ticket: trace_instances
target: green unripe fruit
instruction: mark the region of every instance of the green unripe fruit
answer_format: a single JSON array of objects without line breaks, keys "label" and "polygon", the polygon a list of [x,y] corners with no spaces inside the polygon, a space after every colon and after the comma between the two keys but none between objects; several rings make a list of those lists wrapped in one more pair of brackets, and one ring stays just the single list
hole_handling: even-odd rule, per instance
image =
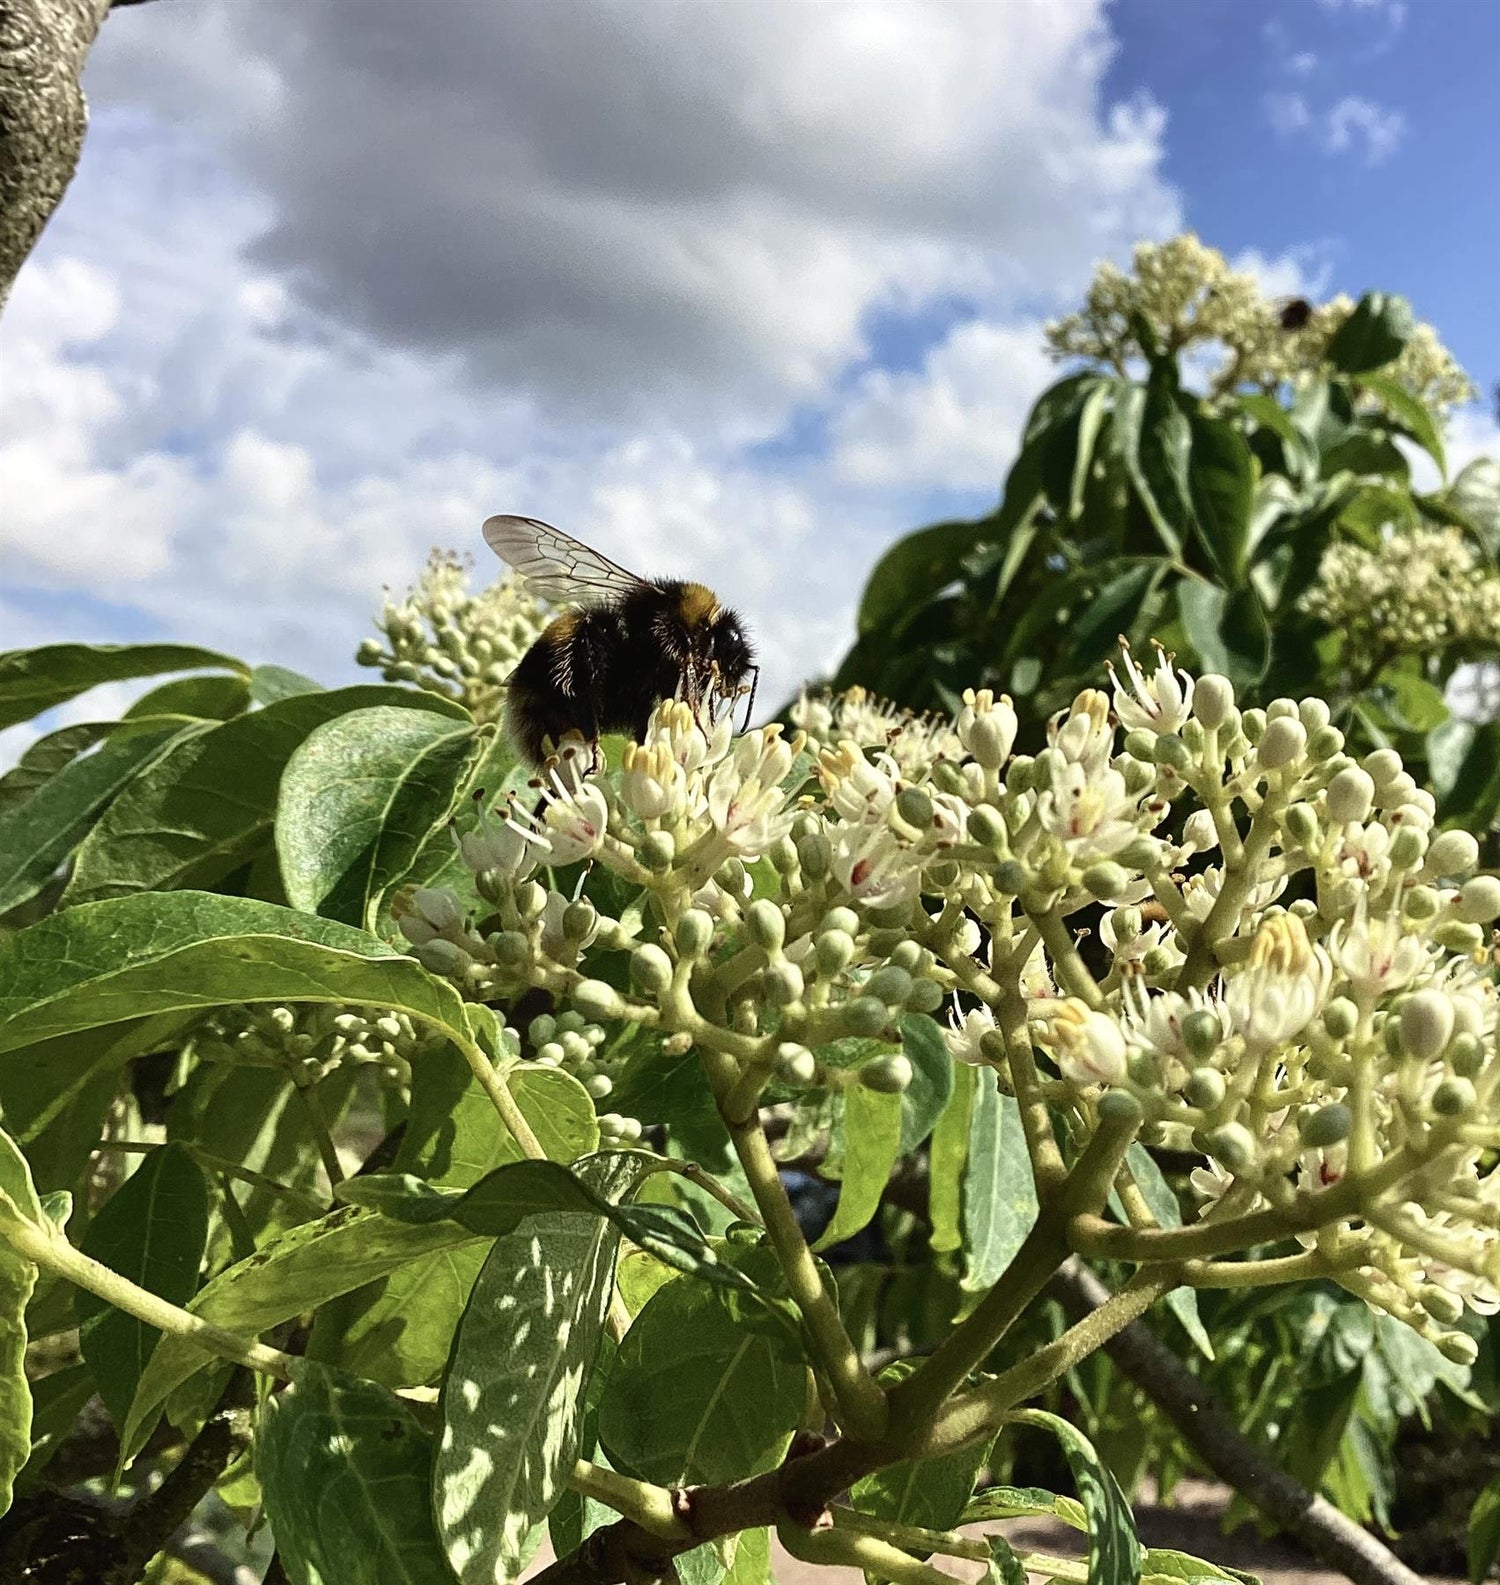
[{"label": "green unripe fruit", "polygon": [[968,836],[975,842],[986,847],[995,848],[1006,840],[1007,834],[1003,818],[993,806],[984,803],[972,810],[968,818]]},{"label": "green unripe fruit", "polygon": [[1253,1167],[1256,1159],[1255,1141],[1247,1128],[1240,1123],[1228,1123],[1209,1132],[1205,1141],[1209,1153],[1233,1174],[1241,1174]]},{"label": "green unripe fruit", "polygon": [[1326,794],[1327,807],[1330,818],[1337,824],[1362,823],[1368,816],[1373,805],[1375,789],[1373,780],[1366,771],[1357,766],[1348,766],[1337,774],[1329,784]]},{"label": "green unripe fruit", "polygon": [[1304,1110],[1298,1117],[1298,1128],[1302,1139],[1309,1148],[1327,1148],[1341,1143],[1348,1138],[1353,1123],[1349,1108],[1343,1104],[1334,1102],[1318,1108]]},{"label": "green unripe fruit", "polygon": [[1432,876],[1464,875],[1472,872],[1479,862],[1480,852],[1478,842],[1470,832],[1457,828],[1441,831],[1432,840],[1427,857],[1426,868]]},{"label": "green unripe fruit", "polygon": [[1143,728],[1135,728],[1126,733],[1123,743],[1124,752],[1133,759],[1149,763],[1155,763],[1156,736]]},{"label": "green unripe fruit", "polygon": [[828,910],[822,921],[822,930],[827,931],[839,931],[852,938],[858,934],[860,922],[855,912],[847,907],[840,906]]},{"label": "green unripe fruit", "polygon": [[865,994],[875,997],[888,1006],[899,1007],[904,1004],[912,988],[913,980],[909,972],[893,964],[888,964],[871,975],[864,988]]},{"label": "green unripe fruit", "polygon": [[507,967],[517,967],[528,962],[530,957],[530,945],[525,935],[515,931],[498,932],[489,938],[489,944],[498,964]]},{"label": "green unripe fruit", "polygon": [[1181,1030],[1184,1044],[1192,1056],[1201,1061],[1212,1055],[1222,1041],[1223,1031],[1219,1018],[1207,1009],[1199,1008],[1189,1013],[1182,1019]]},{"label": "green unripe fruit", "polygon": [[1456,1075],[1466,1079],[1472,1079],[1478,1076],[1484,1065],[1484,1049],[1479,1037],[1467,1031],[1462,1031],[1454,1036],[1447,1053],[1447,1059]]},{"label": "green unripe fruit", "polygon": [[916,1013],[931,1014],[937,1011],[942,1005],[945,999],[944,988],[931,979],[917,978],[913,983],[912,989],[905,1000],[907,1008]]},{"label": "green unripe fruit", "polygon": [[1223,1103],[1227,1090],[1225,1079],[1218,1070],[1202,1066],[1191,1073],[1184,1088],[1184,1097],[1190,1105],[1207,1112],[1213,1112]]},{"label": "green unripe fruit", "polygon": [[778,1046],[776,1071],[779,1078],[785,1083],[798,1087],[806,1087],[813,1083],[817,1075],[817,1062],[811,1050],[804,1045],[788,1042]]},{"label": "green unripe fruit", "polygon": [[1418,1299],[1423,1309],[1436,1320],[1450,1327],[1463,1318],[1464,1308],[1463,1302],[1458,1296],[1435,1284],[1426,1284],[1419,1290]]},{"label": "green unripe fruit", "polygon": [[1442,1055],[1453,1035],[1455,1015],[1454,1006],[1450,997],[1436,990],[1421,990],[1405,998],[1400,1007],[1399,1017],[1402,1047],[1407,1054],[1417,1060],[1428,1061]]},{"label": "green unripe fruit", "polygon": [[515,903],[520,917],[527,922],[534,922],[543,916],[547,905],[548,895],[546,888],[534,880],[529,880],[518,886],[515,891]]},{"label": "green unripe fruit", "polygon": [[[615,988],[600,980],[587,978],[574,987],[571,993],[571,999],[575,1007],[589,1020],[613,1020],[622,1017],[627,1009],[624,1000]],[[590,1044],[586,1037],[580,1036],[586,1045]]]},{"label": "green unripe fruit", "polygon": [[1141,1104],[1129,1091],[1121,1089],[1109,1089],[1101,1096],[1098,1103],[1098,1114],[1101,1121],[1117,1125],[1129,1126],[1138,1125],[1143,1119],[1144,1114]]},{"label": "green unripe fruit", "polygon": [[797,843],[797,852],[802,872],[811,880],[816,881],[826,878],[831,871],[833,854],[830,842],[824,834],[818,832],[800,838]]},{"label": "green unripe fruit", "polygon": [[653,944],[644,944],[636,948],[631,957],[630,972],[632,983],[647,995],[658,996],[666,992],[671,984],[673,976],[673,965],[663,949]]},{"label": "green unripe fruit", "polygon": [[1453,1076],[1442,1080],[1434,1091],[1431,1104],[1433,1112],[1440,1117],[1459,1118],[1469,1115],[1477,1103],[1475,1087],[1469,1079]]},{"label": "green unripe fruit", "polygon": [[638,849],[638,856],[645,867],[653,873],[663,873],[671,868],[676,858],[676,843],[672,832],[657,830],[646,833]]},{"label": "green unripe fruit", "polygon": [[898,1095],[903,1094],[910,1086],[913,1076],[913,1068],[905,1054],[897,1053],[867,1062],[858,1071],[859,1082],[866,1088],[879,1093]]},{"label": "green unripe fruit", "polygon": [[556,1028],[556,1020],[551,1014],[541,1014],[532,1020],[527,1029],[528,1038],[534,1047],[539,1047],[552,1039]]},{"label": "green unripe fruit", "polygon": [[818,973],[825,978],[832,978],[844,969],[852,961],[856,950],[854,940],[841,930],[826,930],[818,937],[814,949],[814,957]]},{"label": "green unripe fruit", "polygon": [[896,810],[901,819],[909,826],[919,831],[925,831],[931,827],[934,816],[934,806],[930,795],[920,787],[911,786],[902,789],[895,801]]},{"label": "green unripe fruit", "polygon": [[767,997],[775,1006],[786,1006],[801,999],[804,993],[804,977],[800,968],[789,960],[779,959],[766,969],[764,979]]},{"label": "green unripe fruit", "polygon": [[745,913],[746,932],[753,943],[771,954],[779,953],[785,940],[785,919],[779,907],[768,898],[760,898],[751,903]]},{"label": "green unripe fruit", "polygon": [[685,957],[695,959],[705,954],[711,946],[715,931],[715,921],[707,911],[699,908],[689,908],[679,919],[674,932],[674,939],[680,953]]},{"label": "green unripe fruit", "polygon": [[1487,874],[1474,877],[1466,882],[1459,891],[1454,910],[1457,917],[1467,923],[1482,925],[1490,923],[1500,915],[1500,877]]},{"label": "green unripe fruit", "polygon": [[1210,673],[1198,678],[1194,690],[1192,704],[1193,715],[1205,728],[1215,729],[1225,725],[1235,707],[1234,688],[1228,679],[1218,674]]},{"label": "green unripe fruit", "polygon": [[843,1010],[843,1024],[852,1035],[872,1037],[880,1033],[886,1026],[889,1020],[889,1012],[886,1005],[873,996],[863,995],[846,1004]]},{"label": "green unripe fruit", "polygon": [[1095,863],[1083,872],[1082,879],[1083,886],[1096,899],[1105,901],[1118,896],[1128,888],[1134,878],[1122,865],[1106,860]]},{"label": "green unripe fruit", "polygon": [[586,899],[580,898],[568,904],[563,914],[562,927],[564,938],[573,943],[585,941],[592,935],[598,924],[598,913],[593,904]]}]

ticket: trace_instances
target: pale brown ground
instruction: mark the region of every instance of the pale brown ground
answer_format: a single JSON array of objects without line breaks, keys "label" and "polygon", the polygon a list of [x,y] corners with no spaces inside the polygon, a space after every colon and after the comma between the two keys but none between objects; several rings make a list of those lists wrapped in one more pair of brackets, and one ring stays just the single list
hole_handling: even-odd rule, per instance
[{"label": "pale brown ground", "polygon": [[[1227,1537],[1220,1534],[1219,1520],[1228,1498],[1225,1489],[1206,1482],[1188,1481],[1179,1486],[1173,1508],[1140,1504],[1134,1509],[1143,1546],[1170,1547],[1216,1563],[1254,1572],[1268,1585],[1340,1585],[1346,1576],[1321,1567],[1296,1547],[1284,1541],[1262,1541],[1248,1524]],[[1080,1534],[1060,1525],[1031,1521],[1020,1521],[997,1526],[1021,1551],[1044,1551],[1059,1556],[1081,1556]],[[818,1568],[790,1558],[773,1540],[773,1573],[778,1585],[863,1585],[863,1576],[858,1570]],[[950,1558],[942,1563],[945,1570],[969,1581],[983,1572],[978,1565]],[[532,1576],[553,1559],[550,1549],[544,1548],[527,1573]],[[1458,1578],[1434,1576],[1429,1585],[1464,1585]]]}]

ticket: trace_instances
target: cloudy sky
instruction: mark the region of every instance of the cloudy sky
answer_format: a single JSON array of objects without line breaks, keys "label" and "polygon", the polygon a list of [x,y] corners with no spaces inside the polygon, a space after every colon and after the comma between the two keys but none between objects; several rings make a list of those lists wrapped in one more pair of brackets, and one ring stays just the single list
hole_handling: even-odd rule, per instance
[{"label": "cloudy sky", "polygon": [[[1075,300],[1096,260],[1188,225],[1282,289],[1405,291],[1487,388],[1500,376],[1500,237],[1493,93],[1500,10],[1491,0],[1120,0],[427,0],[363,0],[359,7],[306,0],[164,0],[110,16],[85,78],[94,117],[79,173],[0,320],[0,645],[174,637],[344,680],[384,584],[405,586],[433,544],[478,551],[483,516],[513,510],[553,520],[639,571],[699,575],[746,612],[768,655],[768,701],[843,652],[862,576],[888,541],[925,521],[991,504],[1029,403],[1051,376],[1038,326]],[[1500,447],[1489,412],[1458,415],[1458,454]]]}]

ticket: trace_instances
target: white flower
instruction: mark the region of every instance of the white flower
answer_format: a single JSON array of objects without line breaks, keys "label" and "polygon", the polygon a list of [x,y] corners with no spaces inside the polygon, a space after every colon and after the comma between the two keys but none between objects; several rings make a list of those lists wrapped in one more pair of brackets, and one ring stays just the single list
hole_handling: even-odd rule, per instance
[{"label": "white flower", "polygon": [[1325,954],[1311,945],[1301,919],[1292,914],[1277,914],[1266,919],[1255,933],[1248,965],[1229,979],[1223,996],[1231,1021],[1252,1051],[1263,1051],[1294,1037],[1304,1029],[1326,999],[1332,972]]},{"label": "white flower", "polygon": [[712,723],[710,736],[688,705],[682,700],[663,701],[653,712],[645,738],[645,746],[662,749],[689,774],[705,766],[719,763],[729,751],[733,729],[732,722],[726,713]]},{"label": "white flower", "polygon": [[643,820],[656,820],[685,812],[689,794],[689,779],[682,765],[674,755],[670,744],[659,738],[648,746],[627,742],[624,749],[619,787],[621,800],[628,810]]},{"label": "white flower", "polygon": [[786,794],[781,786],[806,741],[800,732],[790,742],[782,738],[780,724],[773,724],[737,739],[729,756],[715,766],[707,786],[707,812],[714,826],[733,853],[757,857],[790,830],[794,814],[785,808]]},{"label": "white flower", "polygon": [[794,725],[804,730],[811,741],[820,743],[827,740],[832,734],[835,713],[828,698],[823,695],[810,695],[804,687],[797,701],[790,709],[790,715]]},{"label": "white flower", "polygon": [[1066,715],[1053,718],[1048,727],[1049,743],[1068,759],[1082,766],[1088,775],[1096,775],[1108,763],[1114,743],[1114,732],[1110,722],[1109,700],[1100,690],[1088,689],[1077,695]]},{"label": "white flower", "polygon": [[1203,1164],[1193,1169],[1189,1175],[1190,1186],[1207,1202],[1200,1210],[1200,1215],[1205,1214],[1234,1182],[1233,1176],[1216,1160],[1208,1157]]},{"label": "white flower", "polygon": [[1036,812],[1044,829],[1067,846],[1071,861],[1083,866],[1095,859],[1112,856],[1132,840],[1140,829],[1138,808],[1119,772],[1104,766],[1091,776],[1083,763],[1069,761],[1058,770],[1051,787],[1040,793]]},{"label": "white flower", "polygon": [[524,879],[530,874],[543,850],[538,838],[511,819],[508,806],[505,817],[484,816],[476,828],[458,839],[461,857],[466,865],[476,873],[488,870],[498,871],[516,880]]},{"label": "white flower", "polygon": [[833,874],[848,895],[869,907],[882,908],[908,903],[917,897],[921,873],[910,853],[885,825],[848,825],[838,829],[834,845]]},{"label": "white flower", "polygon": [[1346,829],[1338,842],[1335,861],[1342,875],[1367,882],[1374,889],[1378,890],[1385,884],[1390,872],[1389,852],[1392,834],[1384,824],[1372,823],[1368,825],[1353,824]]},{"label": "white flower", "polygon": [[844,738],[836,748],[822,750],[816,771],[832,807],[844,820],[852,822],[883,820],[899,789],[899,768],[888,754],[878,754],[871,762],[856,742]]},{"label": "white flower", "polygon": [[956,1006],[949,1019],[949,1027],[944,1036],[947,1051],[955,1060],[975,1066],[989,1065],[989,1060],[981,1050],[981,1039],[996,1028],[994,1016],[988,1007],[981,1007],[961,1016]]},{"label": "white flower", "polygon": [[1227,1007],[1221,997],[1194,989],[1185,994],[1167,990],[1152,996],[1137,976],[1126,980],[1122,998],[1125,1030],[1129,1042],[1191,1068],[1201,1060],[1184,1043],[1182,1023],[1191,1012],[1209,1012],[1218,1023],[1221,1040],[1227,1039],[1232,1031],[1232,1021]]},{"label": "white flower", "polygon": [[[1188,877],[1182,889],[1182,900],[1190,915],[1200,922],[1206,920],[1222,889],[1224,873],[1220,867],[1212,867]],[[1285,889],[1287,880],[1283,877],[1271,881],[1259,882],[1250,888],[1246,904],[1246,917],[1253,917],[1271,904]]]},{"label": "white flower", "polygon": [[1154,673],[1147,678],[1138,667],[1128,645],[1122,646],[1122,659],[1129,685],[1128,689],[1122,686],[1111,662],[1106,664],[1112,680],[1115,712],[1124,730],[1143,729],[1161,735],[1178,732],[1190,716],[1194,684],[1185,672],[1174,670],[1171,664],[1172,656],[1157,644],[1158,662]]},{"label": "white flower", "polygon": [[549,864],[559,866],[593,857],[602,844],[608,825],[608,805],[602,790],[590,780],[570,790],[555,770],[552,775],[553,791],[541,812],[537,825],[540,837],[547,847]]},{"label": "white flower", "polygon": [[1126,1040],[1117,1023],[1106,1014],[1092,1010],[1080,998],[1068,997],[1044,1022],[1044,1038],[1053,1051],[1063,1076],[1073,1085],[1117,1084],[1125,1077],[1127,1056]]},{"label": "white flower", "polygon": [[998,769],[1009,757],[1018,729],[1018,719],[1011,698],[1002,694],[997,700],[991,690],[966,689],[963,695],[963,706],[954,724],[954,729],[963,748],[985,769]]},{"label": "white flower", "polygon": [[1389,915],[1369,919],[1367,894],[1361,891],[1352,920],[1337,921],[1328,937],[1334,958],[1359,1000],[1372,1004],[1387,993],[1404,987],[1427,962],[1427,949],[1419,938],[1404,933],[1399,920]]}]

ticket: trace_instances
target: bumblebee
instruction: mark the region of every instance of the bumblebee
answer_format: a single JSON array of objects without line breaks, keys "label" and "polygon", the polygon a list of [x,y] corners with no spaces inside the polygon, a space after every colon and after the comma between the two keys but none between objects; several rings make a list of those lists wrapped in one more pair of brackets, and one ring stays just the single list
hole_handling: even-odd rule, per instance
[{"label": "bumblebee", "polygon": [[566,733],[576,732],[593,745],[607,732],[623,732],[639,741],[658,702],[680,696],[700,719],[748,694],[747,724],[759,670],[741,619],[701,583],[639,577],[549,525],[527,517],[491,516],[483,525],[485,540],[538,598],[572,607],[551,620],[507,680],[507,728],[518,749],[534,766],[543,764]]}]

